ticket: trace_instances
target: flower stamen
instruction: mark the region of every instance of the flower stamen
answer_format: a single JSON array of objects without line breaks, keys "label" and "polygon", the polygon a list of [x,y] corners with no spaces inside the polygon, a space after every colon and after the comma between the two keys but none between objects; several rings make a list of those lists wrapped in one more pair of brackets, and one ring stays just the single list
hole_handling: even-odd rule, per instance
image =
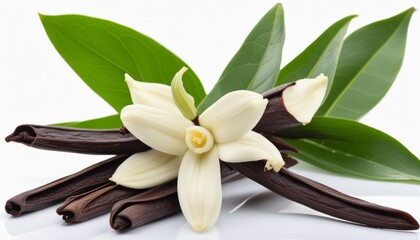
[{"label": "flower stamen", "polygon": [[200,154],[204,153],[208,151],[212,148],[214,144],[214,140],[213,136],[207,129],[200,126],[193,126],[186,129],[186,143],[189,149],[193,151],[195,153]]}]

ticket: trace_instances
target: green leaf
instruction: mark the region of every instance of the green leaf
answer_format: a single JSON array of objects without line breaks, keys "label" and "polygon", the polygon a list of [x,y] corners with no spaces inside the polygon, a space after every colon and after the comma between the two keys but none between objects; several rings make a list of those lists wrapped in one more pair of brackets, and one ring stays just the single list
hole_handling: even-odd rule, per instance
[{"label": "green leaf", "polygon": [[310,45],[301,53],[281,70],[277,80],[276,85],[281,85],[290,82],[305,78],[314,78],[322,73],[328,77],[329,81],[328,89],[330,89],[332,85],[337,64],[344,38],[350,21],[357,16],[353,15],[344,18],[336,22],[325,31]]},{"label": "green leaf", "polygon": [[326,170],[340,174],[353,176],[370,179],[393,181],[411,181],[420,183],[420,160],[415,156],[399,142],[390,136],[380,131],[352,120],[340,119],[324,117],[315,117],[310,124],[282,131],[279,135],[286,138],[287,142],[298,148],[302,152],[294,156],[299,159]]},{"label": "green leaf", "polygon": [[261,93],[273,87],[277,77],[280,66],[283,46],[285,36],[284,27],[284,16],[283,9],[281,4],[276,4],[257,24],[248,36],[241,47],[229,63],[223,72],[219,80],[212,90],[198,107],[198,111],[202,112],[225,94],[235,90],[246,89],[255,91]]},{"label": "green leaf", "polygon": [[[134,78],[141,81],[161,83],[169,85],[175,73],[187,64],[154,40],[127,27],[105,20],[77,15],[46,16],[40,15],[42,23],[53,45],[64,59],[89,87],[106,101],[118,112],[125,106],[132,103],[128,89],[124,81],[124,73],[128,73]],[[197,104],[204,98],[205,93],[200,81],[191,69],[184,76],[186,90],[194,97]]]},{"label": "green leaf", "polygon": [[100,118],[83,121],[77,122],[70,122],[54,124],[52,125],[59,126],[63,126],[77,128],[98,129],[106,129],[119,128],[123,126],[122,122],[121,122],[119,114],[115,115],[113,115]]},{"label": "green leaf", "polygon": [[318,113],[320,115],[353,119],[359,119],[376,105],[384,96],[394,81],[402,64],[405,48],[407,30],[414,8],[411,8],[406,11],[394,17],[377,22],[364,27],[354,32],[344,41],[342,51],[339,60],[333,86],[326,100]]}]

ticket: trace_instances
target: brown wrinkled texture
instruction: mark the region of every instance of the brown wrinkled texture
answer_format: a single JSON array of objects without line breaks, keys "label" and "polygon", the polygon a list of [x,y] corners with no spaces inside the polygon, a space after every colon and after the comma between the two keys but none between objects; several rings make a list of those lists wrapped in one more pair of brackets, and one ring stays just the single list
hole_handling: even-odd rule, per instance
[{"label": "brown wrinkled texture", "polygon": [[13,197],[6,202],[5,209],[7,213],[14,216],[18,216],[25,212],[34,211],[48,207],[61,201],[70,196],[71,196],[89,191],[108,182],[110,178],[116,169],[129,155],[120,155],[98,163],[93,165],[78,172],[59,179],[47,184],[28,191],[24,192]]},{"label": "brown wrinkled texture", "polygon": [[140,226],[144,224],[170,215],[179,212],[180,208],[177,195],[177,189],[176,180],[153,188],[145,192],[117,202],[113,206],[111,211],[110,222],[111,227],[117,230],[123,230]]},{"label": "brown wrinkled texture", "polygon": [[370,227],[379,228],[385,228],[403,230],[414,230],[419,228],[418,222],[409,214],[399,210],[378,205],[350,196],[344,194],[331,188],[292,172],[283,167],[279,173],[272,171],[263,172],[264,163],[260,162],[248,162],[246,163],[229,163],[228,165],[245,176],[264,186],[270,190],[291,200],[304,205],[320,212],[342,219]]},{"label": "brown wrinkled texture", "polygon": [[73,223],[82,222],[95,217],[103,214],[109,211],[112,207],[115,202],[119,200],[128,198],[139,193],[144,192],[144,190],[126,188],[126,187],[116,185],[111,182],[109,182],[98,188],[81,194],[72,196],[66,199],[66,201],[56,210],[57,214],[62,215],[63,219],[66,223]]},{"label": "brown wrinkled texture", "polygon": [[64,127],[46,126],[26,124],[18,126],[13,133],[5,138],[6,142],[16,142],[24,144],[28,146],[41,149],[90,154],[113,154],[117,155],[122,154],[131,154],[148,150],[151,149],[129,133],[125,134],[121,131],[116,129],[112,130],[97,130],[81,129]]},{"label": "brown wrinkled texture", "polygon": [[[140,194],[148,189],[141,190],[137,189],[132,189],[117,185],[111,181],[107,181],[106,183],[90,191],[87,191],[80,194],[70,196],[65,201],[57,210],[57,214],[62,215],[63,219],[66,223],[73,223],[82,222],[110,211],[115,202],[131,197],[131,196]],[[242,177],[240,174],[228,167],[225,164],[221,163],[221,174],[225,181],[230,180],[235,180]],[[160,195],[154,197],[158,199]]]}]

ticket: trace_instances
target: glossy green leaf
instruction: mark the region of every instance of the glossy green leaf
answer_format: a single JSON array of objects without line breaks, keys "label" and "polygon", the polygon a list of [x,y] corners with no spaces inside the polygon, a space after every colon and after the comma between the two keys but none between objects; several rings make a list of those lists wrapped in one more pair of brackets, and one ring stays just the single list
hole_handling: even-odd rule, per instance
[{"label": "glossy green leaf", "polygon": [[[141,81],[162,83],[169,85],[176,72],[186,65],[182,60],[154,40],[127,27],[105,20],[77,15],[46,16],[39,15],[44,27],[53,45],[64,59],[83,80],[87,85],[107,102],[118,112],[125,106],[131,103],[130,95],[124,80],[124,73],[130,74],[133,78]],[[185,88],[195,99],[197,104],[206,96],[204,90],[197,76],[190,70],[184,75]]]},{"label": "glossy green leaf", "polygon": [[75,122],[70,122],[54,124],[52,125],[60,126],[64,126],[77,128],[98,129],[104,129],[121,128],[123,125],[120,119],[120,117],[118,113],[117,115],[113,115],[100,118],[83,121]]},{"label": "glossy green leaf", "polygon": [[248,36],[241,47],[229,63],[223,72],[219,80],[211,91],[199,106],[198,111],[202,112],[213,103],[228,92],[243,89],[249,89],[261,93],[273,87],[276,80],[280,66],[283,46],[285,36],[284,27],[284,16],[283,9],[281,4],[276,4],[257,24]]},{"label": "glossy green leaf", "polygon": [[384,96],[394,81],[398,73],[403,61],[408,25],[414,9],[412,8],[394,17],[373,23],[358,30],[351,34],[344,42],[342,50],[337,67],[336,75],[329,95],[318,113],[320,115],[353,119],[359,119],[376,105]]},{"label": "glossy green leaf", "polygon": [[322,73],[328,77],[329,81],[328,89],[330,89],[332,85],[338,60],[343,42],[349,23],[356,15],[352,15],[344,18],[336,22],[320,35],[318,38],[293,60],[283,68],[281,70],[277,80],[276,85],[281,85],[290,82],[305,78],[314,78]]},{"label": "glossy green leaf", "polygon": [[363,178],[380,180],[395,181],[412,181],[420,183],[420,163],[419,159],[400,143],[396,140],[385,133],[352,120],[340,119],[324,117],[315,117],[310,124],[282,131],[279,135],[287,138],[286,141],[293,145],[299,149],[301,153],[294,155],[299,159],[326,170],[345,175],[349,175]]}]

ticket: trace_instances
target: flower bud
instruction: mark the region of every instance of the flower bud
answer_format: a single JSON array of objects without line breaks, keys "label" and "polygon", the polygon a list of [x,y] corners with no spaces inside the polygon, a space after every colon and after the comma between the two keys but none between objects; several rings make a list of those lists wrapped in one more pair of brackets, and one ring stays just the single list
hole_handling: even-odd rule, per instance
[{"label": "flower bud", "polygon": [[288,128],[309,123],[321,105],[325,97],[328,84],[328,78],[321,73],[317,78],[311,79],[303,79],[295,82],[287,83],[272,89],[262,94],[269,102],[262,117],[253,130],[262,133],[273,133]]},{"label": "flower bud", "polygon": [[195,102],[193,97],[187,93],[183,85],[182,78],[183,74],[189,69],[185,67],[184,66],[181,70],[176,73],[173,79],[171,84],[172,96],[174,101],[178,108],[184,116],[186,118],[190,120],[194,120],[197,116],[197,110],[194,104],[194,102]]},{"label": "flower bud", "polygon": [[326,92],[328,84],[328,78],[322,74],[321,74],[314,79],[304,79],[296,81],[294,85],[287,88],[283,91],[283,98],[284,104],[289,113],[292,115],[300,122],[304,125],[310,122],[312,118],[315,114],[321,105],[325,97]]}]

